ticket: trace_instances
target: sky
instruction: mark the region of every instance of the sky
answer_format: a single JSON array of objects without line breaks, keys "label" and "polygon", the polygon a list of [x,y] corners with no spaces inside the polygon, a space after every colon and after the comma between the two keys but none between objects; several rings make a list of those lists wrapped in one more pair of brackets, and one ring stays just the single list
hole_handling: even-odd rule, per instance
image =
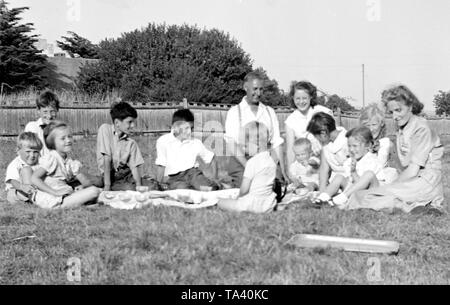
[{"label": "sky", "polygon": [[287,91],[292,80],[309,80],[325,92],[348,98],[353,105],[361,107],[363,99],[362,64],[365,68],[365,103],[379,102],[382,90],[391,83],[403,83],[410,87],[425,105],[425,110],[430,111],[434,109],[432,100],[439,90],[450,91],[450,0],[246,0],[8,0],[10,7],[29,6],[29,10],[23,14],[24,21],[34,23],[35,32],[52,43],[71,30],[95,43],[107,38],[118,38],[122,33],[145,27],[150,22],[181,25],[185,23],[207,29],[216,28],[229,33],[252,58],[254,68],[263,67],[270,77],[277,81],[281,89]]}]

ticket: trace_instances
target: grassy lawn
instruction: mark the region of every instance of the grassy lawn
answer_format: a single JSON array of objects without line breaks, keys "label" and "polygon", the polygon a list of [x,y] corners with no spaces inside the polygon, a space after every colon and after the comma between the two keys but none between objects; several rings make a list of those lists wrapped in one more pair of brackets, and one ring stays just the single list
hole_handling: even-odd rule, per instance
[{"label": "grassy lawn", "polygon": [[[153,207],[132,211],[122,211],[104,207],[88,208],[70,211],[47,211],[29,206],[10,206],[4,203],[5,194],[2,187],[0,195],[0,284],[71,284],[66,277],[67,260],[74,256],[81,260],[81,284],[345,284],[450,284],[450,213],[440,217],[399,214],[391,215],[369,211],[344,212],[330,208],[318,210],[298,207],[266,215],[237,214],[224,212],[215,208],[193,211],[167,207]],[[307,233],[399,241],[401,246],[399,254],[395,256],[351,253],[329,249],[299,249],[285,244],[292,236],[301,233]],[[75,146],[75,155],[82,160],[91,173],[95,173],[95,139],[79,139]],[[0,152],[0,177],[3,182],[6,165],[15,155],[13,141],[2,140]],[[378,258],[381,264],[381,282],[368,282],[369,258]],[[154,137],[144,137],[138,141],[148,164],[154,159]],[[450,152],[447,146],[443,172],[450,173]],[[448,173],[444,178],[446,198],[450,198]],[[25,236],[36,236],[36,238],[14,240]]]}]

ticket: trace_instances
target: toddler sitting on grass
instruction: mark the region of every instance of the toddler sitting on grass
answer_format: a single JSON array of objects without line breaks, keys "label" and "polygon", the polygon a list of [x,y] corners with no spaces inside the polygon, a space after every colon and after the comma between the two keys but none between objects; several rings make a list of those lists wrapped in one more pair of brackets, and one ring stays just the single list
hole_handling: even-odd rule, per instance
[{"label": "toddler sitting on grass", "polygon": [[312,155],[312,145],[311,141],[305,138],[299,138],[294,143],[293,149],[296,161],[289,166],[289,174],[290,178],[293,183],[288,187],[288,191],[294,191],[298,194],[303,194],[318,190],[319,178],[318,169],[320,165],[320,160]]}]

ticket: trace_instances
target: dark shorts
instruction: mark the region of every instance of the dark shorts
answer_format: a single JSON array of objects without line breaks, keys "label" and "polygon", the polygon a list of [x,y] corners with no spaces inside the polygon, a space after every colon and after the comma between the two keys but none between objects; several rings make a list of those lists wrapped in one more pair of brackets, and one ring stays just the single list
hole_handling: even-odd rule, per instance
[{"label": "dark shorts", "polygon": [[197,168],[191,168],[191,169],[184,171],[174,175],[169,175],[168,185],[170,190],[179,189],[194,189],[200,191],[202,186],[205,187],[210,187],[214,190],[218,190],[220,188],[216,183],[205,176],[202,171]]},{"label": "dark shorts", "polygon": [[[111,173],[111,191],[125,191],[129,190],[136,191],[136,183],[133,177],[131,169],[127,168],[123,168],[116,171],[112,170]],[[149,190],[159,190],[159,185],[156,180],[152,179],[142,179],[142,186],[146,186],[149,187]],[[94,179],[93,184],[98,187],[103,188],[104,186],[104,181],[103,176]]]}]

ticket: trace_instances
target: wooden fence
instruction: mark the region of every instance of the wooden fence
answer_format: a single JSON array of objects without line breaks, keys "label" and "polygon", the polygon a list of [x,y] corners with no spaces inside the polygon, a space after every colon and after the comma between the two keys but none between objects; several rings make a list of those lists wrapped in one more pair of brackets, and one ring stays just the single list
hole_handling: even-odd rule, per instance
[{"label": "wooden fence", "polygon": [[[132,104],[136,109],[138,113],[138,117],[136,131],[143,134],[154,133],[162,133],[170,131],[171,119],[175,110],[180,108],[187,107],[193,111],[195,118],[195,131],[200,132],[223,132],[227,112],[232,105],[222,104],[211,104],[207,105],[201,104],[184,102],[148,103],[138,103]],[[62,105],[59,114],[59,118],[67,123],[72,127],[74,134],[83,135],[89,135],[96,134],[98,129],[102,124],[111,122],[109,111],[110,105],[106,103],[89,104],[85,103],[72,103],[69,105]],[[14,105],[0,105],[0,137],[13,137],[22,132],[27,122],[32,121],[37,119],[37,112],[32,103],[21,102]],[[342,114],[336,113],[335,116],[338,124],[348,129],[358,126],[359,121],[356,114]],[[450,119],[444,119],[429,119],[430,126],[440,135],[450,135]],[[284,132],[284,122],[293,110],[286,107],[275,108],[280,124],[280,131]],[[387,119],[387,129],[389,134],[395,133],[395,128],[392,119]]]}]

